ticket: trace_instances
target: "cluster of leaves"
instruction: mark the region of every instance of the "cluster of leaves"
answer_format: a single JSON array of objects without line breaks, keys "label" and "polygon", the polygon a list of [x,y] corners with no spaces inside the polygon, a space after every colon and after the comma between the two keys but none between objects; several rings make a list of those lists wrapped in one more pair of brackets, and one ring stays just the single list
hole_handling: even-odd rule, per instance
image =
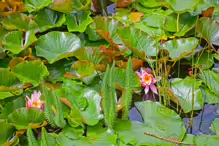
[{"label": "cluster of leaves", "polygon": [[[217,67],[219,58],[218,52],[219,40],[219,0],[137,0],[133,2],[129,0],[70,0],[66,1],[58,0],[1,0],[0,5],[0,127],[0,145],[48,145],[101,145],[181,145],[193,144],[201,146],[206,144],[215,146],[219,141],[218,136],[208,135],[193,135],[187,134],[184,124],[179,114],[183,112],[192,116],[194,111],[201,110],[205,103],[212,104],[219,104],[219,76]],[[144,66],[151,68],[154,75],[161,77],[161,81],[157,83],[159,94],[159,102],[147,101],[139,101],[133,97],[142,96],[140,79],[134,72]],[[43,93],[42,100],[46,103],[43,111],[37,108],[25,108],[25,97],[30,95],[35,90],[39,90]],[[128,121],[129,111],[132,106],[136,106],[142,117],[144,122]],[[219,135],[219,120],[215,118],[210,129]],[[111,6],[116,10],[110,10]],[[133,104],[132,100],[138,101]],[[174,75],[169,79],[170,74]]]}]

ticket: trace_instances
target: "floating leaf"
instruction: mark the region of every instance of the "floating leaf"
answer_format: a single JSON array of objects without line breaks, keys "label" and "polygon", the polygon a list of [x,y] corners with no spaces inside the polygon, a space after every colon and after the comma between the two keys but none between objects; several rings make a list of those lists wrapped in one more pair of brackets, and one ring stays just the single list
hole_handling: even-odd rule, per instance
[{"label": "floating leaf", "polygon": [[0,144],[3,145],[7,140],[11,138],[11,137],[15,132],[16,131],[15,127],[7,123],[3,120],[0,120],[0,130],[1,128],[0,133],[0,138],[1,136],[0,140]]},{"label": "floating leaf", "polygon": [[39,85],[40,81],[45,77],[49,75],[49,73],[46,66],[40,61],[25,61],[20,63],[12,69],[12,71],[22,83],[30,83],[34,85],[35,86]]},{"label": "floating leaf", "polygon": [[201,72],[200,76],[199,76],[203,81],[205,84],[210,90],[211,91],[215,93],[215,94],[219,94],[219,87],[218,89],[219,83],[219,74],[216,73],[212,71],[208,70],[206,71]]},{"label": "floating leaf", "polygon": [[103,37],[109,44],[113,45],[113,46],[118,48],[118,44],[123,44],[117,33],[117,28],[122,26],[120,22],[115,20],[116,19],[111,19],[104,17],[98,17],[94,19],[94,21],[90,27],[98,32],[102,38]]},{"label": "floating leaf", "polygon": [[40,31],[41,32],[45,31],[51,28],[58,27],[59,27],[64,23],[66,19],[65,20],[65,15],[61,13],[54,11],[50,9],[45,8],[45,9],[40,10],[36,16],[34,20],[38,24]]},{"label": "floating leaf", "polygon": [[219,118],[215,118],[214,121],[213,121],[211,126],[210,129],[218,135],[219,135]]},{"label": "floating leaf", "polygon": [[176,39],[170,40],[161,45],[161,48],[168,51],[169,53],[170,58],[173,60],[178,60],[190,54],[195,50],[198,45],[199,41],[197,38],[191,37],[190,38],[186,38]]},{"label": "floating leaf", "polygon": [[[178,17],[176,13],[173,13],[166,17],[165,21],[165,25],[164,26],[165,30],[172,32],[177,32],[173,35],[178,36],[183,36],[190,30],[194,27],[198,19],[198,16],[193,16],[189,13],[187,12],[182,14],[177,14],[179,15]],[[177,24],[178,22],[178,26]]]},{"label": "floating leaf", "polygon": [[165,2],[167,2],[173,10],[179,13],[181,13],[189,10],[193,10],[196,5],[198,4],[199,0],[182,0],[184,1],[180,0],[165,0]]},{"label": "floating leaf", "polygon": [[0,68],[0,91],[2,92],[9,91],[18,90],[19,88],[18,89],[17,85],[19,82],[19,81],[16,76],[7,69],[5,68]]},{"label": "floating leaf", "polygon": [[211,146],[215,146],[218,145],[219,141],[219,137],[218,136],[204,135],[199,135],[195,136],[194,140],[194,144],[198,146],[209,146],[207,145]]},{"label": "floating leaf", "polygon": [[203,54],[202,54],[198,56],[197,56],[195,60],[196,60],[197,66],[199,66],[204,69],[209,69],[214,63],[214,58],[212,53],[210,52],[203,52]]},{"label": "floating leaf", "polygon": [[2,41],[7,33],[8,33],[8,30],[4,29],[0,24],[0,33],[1,31],[0,38],[0,47],[2,43]]},{"label": "floating leaf", "polygon": [[76,71],[76,72],[79,76],[80,77],[82,78],[90,76],[94,74],[95,72],[95,68],[93,64],[85,60],[80,60],[82,61],[78,61],[73,64],[72,69]]},{"label": "floating leaf", "polygon": [[206,103],[211,104],[215,104],[219,103],[219,96],[214,93],[207,88],[208,87],[204,87],[200,89],[202,89],[202,96]]},{"label": "floating leaf", "polygon": [[16,126],[17,129],[26,129],[32,125],[34,125],[35,128],[37,128],[41,127],[41,125],[44,121],[44,114],[40,109],[36,108],[31,108],[29,109],[25,108],[21,108],[14,111],[14,112],[9,115],[8,116],[8,123],[10,123]]},{"label": "floating leaf", "polygon": [[89,24],[93,22],[93,20],[90,16],[91,13],[87,11],[78,11],[80,12],[68,14],[66,17],[66,22],[69,32],[84,32]]},{"label": "floating leaf", "polygon": [[161,3],[156,0],[138,0],[140,4],[141,4],[146,7],[156,7],[161,6]]},{"label": "floating leaf", "polygon": [[129,17],[133,24],[137,23],[137,22],[141,21],[141,19],[144,14],[141,12],[131,12],[129,16]]},{"label": "floating leaf", "polygon": [[118,32],[122,40],[127,47],[133,52],[135,56],[139,57],[144,60],[146,59],[146,56],[156,56],[158,49],[156,49],[156,40],[150,37],[145,33],[137,29],[125,27],[126,28],[120,28],[119,27]]},{"label": "floating leaf", "polygon": [[201,34],[202,38],[203,36],[204,38],[209,44],[210,45],[214,44],[215,45],[219,46],[219,37],[218,39],[219,31],[219,24],[215,21],[209,18],[203,17],[204,18],[200,18],[197,23],[197,29],[196,27],[197,32]]},{"label": "floating leaf", "polygon": [[[135,104],[137,108],[140,112],[144,120],[144,123],[137,122],[131,121],[118,121],[116,124],[116,131],[118,132],[118,136],[120,140],[124,142],[125,144],[138,145],[172,145],[175,143],[171,143],[164,140],[163,139],[165,139],[169,140],[174,139],[174,141],[181,141],[183,138],[186,131],[186,130],[182,121],[179,115],[178,115],[172,110],[171,110],[164,106],[159,103],[150,101],[145,101],[147,102],[139,102],[135,103]],[[155,135],[156,137],[149,135],[150,134]],[[146,132],[147,134],[143,134]],[[161,140],[160,138],[164,138]]]},{"label": "floating leaf", "polygon": [[29,13],[34,12],[32,11],[36,11],[48,6],[49,5],[54,1],[50,0],[24,0],[25,8]]},{"label": "floating leaf", "polygon": [[74,52],[80,48],[81,44],[80,39],[75,35],[71,33],[67,32],[63,32],[53,31],[55,32],[50,32],[45,35],[42,36],[38,39],[36,47],[36,52],[38,56],[41,56],[47,59],[51,64],[55,62],[56,61],[61,60],[61,59],[73,56]]},{"label": "floating leaf", "polygon": [[175,96],[177,97],[184,112],[187,113],[193,110],[198,110],[202,108],[204,102],[202,98],[202,93],[200,88],[198,87],[201,86],[202,82],[199,80],[194,79],[189,77],[184,78],[186,79],[181,79],[177,78],[172,80],[171,83],[171,89]]},{"label": "floating leaf", "polygon": [[23,33],[19,31],[12,31],[6,34],[2,43],[4,45],[4,49],[9,51],[15,54],[18,54],[25,49],[30,45],[37,40],[37,39],[33,31],[28,31],[24,33],[25,37],[23,39]]},{"label": "floating leaf", "polygon": [[27,15],[23,13],[19,13],[11,15],[10,15],[6,17],[2,20],[2,23],[3,27],[7,29],[8,30],[15,30],[19,29],[17,30],[22,31],[32,30],[36,31],[38,28],[37,24],[32,19],[32,18]]}]

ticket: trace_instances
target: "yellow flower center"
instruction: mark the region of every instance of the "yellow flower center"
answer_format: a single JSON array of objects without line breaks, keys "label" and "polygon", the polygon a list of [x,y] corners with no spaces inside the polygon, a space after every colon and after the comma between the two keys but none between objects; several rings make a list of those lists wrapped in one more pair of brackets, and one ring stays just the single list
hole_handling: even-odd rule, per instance
[{"label": "yellow flower center", "polygon": [[38,109],[41,105],[41,102],[39,101],[35,102],[32,102],[32,104],[34,107],[38,107]]},{"label": "yellow flower center", "polygon": [[146,84],[150,84],[152,81],[152,77],[149,75],[145,75],[147,76],[144,76],[143,80]]}]

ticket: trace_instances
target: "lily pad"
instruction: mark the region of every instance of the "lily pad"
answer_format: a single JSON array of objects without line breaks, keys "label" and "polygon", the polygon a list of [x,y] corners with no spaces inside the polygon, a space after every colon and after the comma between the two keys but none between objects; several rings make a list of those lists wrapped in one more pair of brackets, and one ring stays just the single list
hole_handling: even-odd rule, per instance
[{"label": "lily pad", "polygon": [[184,112],[187,113],[193,110],[198,110],[202,108],[204,103],[203,99],[202,98],[202,93],[200,87],[202,83],[202,81],[194,79],[190,77],[185,77],[187,78],[183,79],[176,78],[171,81],[172,87],[171,85],[171,89],[175,96],[177,97]]},{"label": "lily pad", "polygon": [[0,38],[0,45],[1,47],[2,40],[3,40],[5,36],[9,31],[5,29],[0,25],[0,33],[1,31]]},{"label": "lily pad", "polygon": [[14,111],[14,112],[9,115],[8,116],[8,123],[10,123],[14,125],[18,129],[27,129],[29,127],[35,126],[33,127],[38,128],[39,128],[44,121],[44,114],[40,109],[36,108],[31,108],[29,109],[25,108],[21,108]]},{"label": "lily pad", "polygon": [[140,4],[141,4],[146,7],[157,7],[162,6],[161,2],[160,2],[157,0],[138,0]]},{"label": "lily pad", "polygon": [[218,145],[219,141],[219,137],[218,136],[204,135],[197,135],[199,136],[195,136],[194,140],[194,144],[198,146],[214,146]]},{"label": "lily pad", "polygon": [[76,62],[75,62],[72,67],[72,69],[76,71],[77,75],[82,78],[90,76],[94,74],[95,72],[95,68],[93,64],[85,60],[80,60]]},{"label": "lily pad", "polygon": [[211,104],[215,104],[219,103],[219,96],[214,93],[211,91],[205,86],[200,89],[202,89],[202,93],[203,99],[204,99],[206,103]]},{"label": "lily pad", "polygon": [[[4,49],[9,51],[15,54],[18,54],[25,49],[30,45],[37,40],[37,39],[34,32],[32,31],[28,31],[23,34],[22,32],[18,31],[13,31],[8,33],[7,33],[4,38],[2,44],[4,45]],[[22,36],[25,35],[25,37]]]},{"label": "lily pad", "polygon": [[0,130],[1,128],[0,135],[1,139],[0,140],[0,144],[3,145],[7,140],[11,138],[11,137],[15,132],[16,131],[15,127],[7,123],[3,120],[0,120]]},{"label": "lily pad", "polygon": [[19,80],[23,83],[30,83],[34,85],[34,86],[38,86],[41,80],[45,77],[49,75],[49,73],[46,66],[40,61],[24,61],[15,66],[12,70],[12,71]]},{"label": "lily pad", "polygon": [[55,32],[50,32],[45,35],[42,36],[38,39],[36,47],[36,52],[38,56],[41,56],[47,59],[51,64],[55,62],[56,61],[61,60],[61,59],[73,56],[74,52],[80,48],[81,44],[80,39],[75,35],[71,33],[67,32],[63,32],[53,31]]},{"label": "lily pad", "polygon": [[84,32],[89,24],[93,22],[93,20],[90,16],[91,13],[87,11],[78,11],[80,12],[68,14],[66,17],[66,22],[69,32]]},{"label": "lily pad", "polygon": [[49,5],[54,1],[50,0],[24,0],[25,8],[29,13],[34,12],[32,11],[36,11],[48,6]]},{"label": "lily pad", "polygon": [[198,4],[199,0],[182,0],[184,1],[180,0],[165,0],[165,2],[167,2],[172,9],[178,13],[181,13],[189,10],[193,10],[196,5]]},{"label": "lily pad", "polygon": [[184,135],[186,132],[186,130],[182,121],[179,115],[178,115],[173,111],[164,106],[159,103],[155,102],[147,101],[145,102],[139,102],[135,103],[135,104],[137,108],[140,112],[144,120],[144,123],[131,121],[118,121],[116,124],[116,129],[114,129],[118,132],[118,136],[121,141],[123,141],[127,146],[127,144],[136,145],[172,145],[174,144],[160,139],[150,135],[154,135],[165,139],[171,139],[171,138],[177,141],[181,141],[183,139]]},{"label": "lily pad", "polygon": [[205,52],[201,54],[202,55],[197,56],[195,60],[197,64],[197,66],[199,66],[204,69],[209,69],[214,63],[214,57],[212,53],[210,52]]},{"label": "lily pad", "polygon": [[198,20],[197,27],[196,29],[198,33],[200,33],[203,38],[204,36],[204,38],[209,44],[210,45],[214,44],[215,45],[219,46],[219,37],[218,39],[219,31],[219,25],[216,21],[209,18],[203,17]]},{"label": "lily pad", "polygon": [[211,91],[215,93],[215,94],[219,94],[219,87],[218,89],[219,83],[219,74],[216,73],[212,71],[208,70],[201,72],[200,76],[198,76],[202,79],[205,84],[210,90]]},{"label": "lily pad", "polygon": [[50,9],[45,8],[45,9],[40,10],[36,16],[34,20],[38,24],[40,31],[41,32],[45,31],[51,28],[58,27],[59,27],[66,21],[65,16],[65,15],[59,12],[54,11]]},{"label": "lily pad", "polygon": [[213,121],[211,126],[210,129],[218,135],[219,135],[219,118],[215,118],[214,121]]},{"label": "lily pad", "polygon": [[19,81],[15,75],[9,71],[9,69],[4,68],[0,68],[0,91],[3,92],[17,90],[19,89],[17,85],[18,85]]},{"label": "lily pad", "polygon": [[197,38],[191,37],[190,38],[186,38],[176,39],[170,40],[161,45],[161,48],[168,51],[169,53],[170,58],[175,61],[180,59],[192,53],[193,53],[193,52],[197,47],[199,43],[199,40]]},{"label": "lily pad", "polygon": [[137,29],[133,28],[126,27],[124,28],[119,28],[118,31],[119,35],[124,43],[134,54],[136,56],[144,60],[146,59],[146,57],[154,56],[158,53],[158,49],[156,47],[156,40],[149,36],[145,33]]},{"label": "lily pad", "polygon": [[2,23],[3,27],[7,29],[8,30],[16,30],[23,31],[32,30],[36,31],[38,30],[38,26],[32,18],[27,15],[23,13],[18,13],[16,14],[10,15],[4,18],[1,23]]}]

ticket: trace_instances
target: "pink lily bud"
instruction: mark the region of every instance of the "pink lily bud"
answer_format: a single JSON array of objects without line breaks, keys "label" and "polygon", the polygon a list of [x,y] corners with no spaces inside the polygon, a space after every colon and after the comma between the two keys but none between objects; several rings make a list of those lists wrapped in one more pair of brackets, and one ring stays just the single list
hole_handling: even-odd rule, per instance
[{"label": "pink lily bud", "polygon": [[42,95],[40,91],[38,92],[35,90],[33,94],[31,96],[31,100],[27,95],[26,98],[27,98],[26,103],[26,107],[29,108],[38,108],[42,110],[44,109],[44,102],[40,100],[41,95]]}]

